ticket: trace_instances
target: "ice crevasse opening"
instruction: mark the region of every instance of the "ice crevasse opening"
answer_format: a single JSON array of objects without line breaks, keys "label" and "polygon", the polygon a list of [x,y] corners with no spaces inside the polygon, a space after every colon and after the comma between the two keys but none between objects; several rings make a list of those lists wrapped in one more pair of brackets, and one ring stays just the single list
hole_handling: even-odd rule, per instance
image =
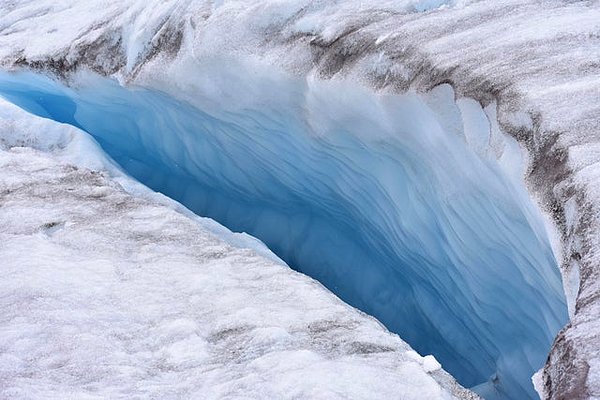
[{"label": "ice crevasse opening", "polygon": [[442,85],[425,94],[386,95],[347,82],[311,80],[272,74],[244,74],[229,68],[214,68],[209,79],[176,99],[160,91],[118,85],[114,80],[83,74],[69,87],[44,76],[24,72],[0,74],[0,95],[33,113],[77,126],[90,133],[123,169],[144,184],[175,199],[202,216],[211,217],[234,231],[246,232],[260,239],[290,266],[317,279],[345,301],[380,320],[422,354],[433,354],[460,383],[489,398],[535,398],[530,376],[545,363],[553,338],[568,319],[560,275],[541,213],[532,202],[523,184],[523,159],[518,143],[502,133],[496,123],[494,103],[484,109],[475,101],[455,98],[451,86]]}]

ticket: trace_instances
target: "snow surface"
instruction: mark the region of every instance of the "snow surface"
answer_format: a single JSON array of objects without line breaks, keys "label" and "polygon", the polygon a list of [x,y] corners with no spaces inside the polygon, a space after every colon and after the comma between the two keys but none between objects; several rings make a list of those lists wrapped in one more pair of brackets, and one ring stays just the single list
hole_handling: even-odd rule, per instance
[{"label": "snow surface", "polygon": [[[170,201],[164,200],[127,178],[106,158],[93,140],[76,128],[33,116],[0,99],[0,256],[2,260],[0,346],[0,397],[13,399],[190,398],[329,398],[475,399],[474,395],[459,387],[440,367],[433,357],[422,357],[371,318],[343,303],[317,282],[247,248],[233,247],[204,227],[204,220],[177,212]],[[121,183],[136,194],[124,192]]]},{"label": "snow surface", "polygon": [[[153,0],[139,1],[13,0],[0,4],[0,62],[8,68],[23,66],[67,75],[84,66],[102,74],[115,76],[125,84],[138,84],[163,91],[194,104],[196,93],[219,93],[221,82],[202,81],[205,72],[234,60],[247,66],[243,73],[253,75],[259,65],[275,73],[273,65],[298,75],[351,80],[390,92],[428,89],[442,83],[451,83],[458,95],[474,98],[486,106],[496,100],[498,124],[517,138],[529,149],[530,159],[527,181],[530,189],[551,215],[561,234],[563,276],[572,314],[571,324],[559,335],[542,378],[544,395],[553,398],[582,398],[600,395],[598,332],[600,328],[600,215],[600,137],[600,79],[600,2],[594,0],[580,1],[555,0],[447,1],[384,1],[376,3],[361,1],[217,1]],[[236,106],[259,99],[251,86],[243,86],[234,97]]]},{"label": "snow surface", "polygon": [[[554,336],[568,319],[559,274],[541,218],[523,187],[519,145],[490,124],[487,112],[475,101],[461,98],[456,104],[451,86],[440,86],[423,96],[415,94],[379,96],[367,90],[339,83],[307,82],[269,74],[264,83],[259,76],[235,78],[229,67],[210,73],[210,77],[227,83],[213,101],[198,94],[196,102],[214,106],[211,114],[161,94],[138,88],[129,90],[105,79],[83,75],[73,84],[76,91],[33,74],[0,74],[0,94],[37,114],[78,126],[93,134],[114,159],[140,181],[184,203],[198,214],[209,216],[238,231],[248,232],[263,240],[288,263],[323,283],[341,298],[378,319],[423,354],[431,353],[463,384],[491,397],[497,392],[514,398],[535,397],[529,377],[543,365]],[[250,83],[258,93],[272,91],[272,98],[261,96],[259,105],[247,104],[243,110],[233,101],[218,107],[228,91],[235,91]]]}]

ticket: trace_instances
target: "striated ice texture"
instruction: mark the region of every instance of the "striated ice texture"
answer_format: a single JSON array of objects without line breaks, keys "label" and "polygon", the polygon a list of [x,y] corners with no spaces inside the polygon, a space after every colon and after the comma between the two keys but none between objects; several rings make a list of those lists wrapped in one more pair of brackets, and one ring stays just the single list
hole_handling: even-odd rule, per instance
[{"label": "striated ice texture", "polygon": [[72,126],[35,116],[0,98],[0,256],[2,272],[0,291],[2,314],[0,325],[0,398],[4,400],[93,399],[227,400],[236,399],[331,399],[476,400],[475,394],[459,386],[439,365],[433,356],[422,357],[377,321],[345,303],[313,279],[260,255],[266,248],[256,240],[241,242],[245,235],[231,232],[211,219],[198,217],[171,199],[153,191],[123,173],[88,134]]},{"label": "striated ice texture", "polygon": [[235,231],[244,231],[260,239],[292,267],[317,279],[348,303],[379,319],[421,354],[434,354],[437,360],[465,386],[472,387],[487,398],[535,398],[530,376],[543,365],[555,335],[568,319],[559,273],[541,216],[522,187],[520,147],[495,127],[493,106],[483,110],[477,102],[467,99],[455,100],[451,87],[443,85],[426,94],[382,95],[345,83],[316,81],[276,76],[245,76],[240,68],[231,74],[225,71],[212,75],[215,90],[200,92],[192,105],[156,91],[122,87],[110,80],[80,76],[73,90],[33,74],[1,75],[0,94],[33,113],[79,127],[91,133],[106,151],[133,177],[180,202],[201,215],[213,218]]}]

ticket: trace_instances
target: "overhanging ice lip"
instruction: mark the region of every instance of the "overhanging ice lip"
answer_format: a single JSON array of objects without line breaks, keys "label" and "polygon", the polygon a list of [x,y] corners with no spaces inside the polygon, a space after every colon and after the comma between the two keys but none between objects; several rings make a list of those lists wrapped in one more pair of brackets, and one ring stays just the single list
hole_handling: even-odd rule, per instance
[{"label": "overhanging ice lip", "polygon": [[[220,92],[201,93],[194,106],[154,91],[122,87],[107,79],[81,78],[76,91],[34,74],[3,74],[0,80],[0,94],[34,113],[81,127],[93,135],[110,155],[133,176],[154,189],[175,198],[202,216],[212,217],[234,231],[245,231],[259,238],[291,266],[321,281],[345,301],[376,317],[422,354],[434,354],[460,382],[489,397],[535,397],[529,377],[543,364],[555,334],[568,319],[559,274],[540,215],[528,197],[520,181],[507,167],[518,146],[491,127],[484,111],[466,99],[455,103],[450,87],[441,87],[424,96],[413,94],[384,96],[347,84],[283,78],[237,77],[266,96],[226,104],[231,99]],[[220,82],[227,82],[229,71],[221,71]]]}]

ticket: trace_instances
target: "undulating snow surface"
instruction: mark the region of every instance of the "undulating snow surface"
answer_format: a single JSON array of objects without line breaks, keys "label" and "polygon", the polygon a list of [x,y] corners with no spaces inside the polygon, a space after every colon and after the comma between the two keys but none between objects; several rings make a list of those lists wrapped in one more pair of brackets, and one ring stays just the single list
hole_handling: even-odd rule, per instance
[{"label": "undulating snow surface", "polygon": [[461,388],[441,369],[432,356],[422,357],[371,318],[346,305],[313,280],[258,254],[261,245],[249,243],[250,248],[228,246],[210,221],[175,211],[177,204],[152,192],[123,175],[86,134],[75,128],[35,117],[0,99],[0,256],[3,276],[0,285],[0,397],[7,399],[110,399],[156,398],[165,399],[332,398],[475,399],[474,395]]},{"label": "undulating snow surface", "polygon": [[[408,254],[424,254],[411,267],[455,253],[455,246],[422,248],[452,218],[430,223],[427,215],[452,216],[475,228],[480,215],[467,199],[492,199],[495,225],[484,237],[504,237],[502,223],[517,211],[529,216],[516,237],[536,237],[542,244],[534,249],[520,241],[508,258],[525,257],[533,266],[553,263],[539,217],[519,188],[519,164],[507,158],[519,152],[497,150],[516,146],[509,141],[493,142],[501,129],[521,141],[530,153],[525,177],[530,191],[550,214],[560,233],[559,257],[572,322],[560,333],[538,382],[540,391],[550,399],[600,397],[600,349],[597,339],[600,328],[600,227],[599,153],[600,111],[600,5],[599,1],[531,0],[381,1],[223,1],[150,0],[136,1],[14,0],[0,4],[0,62],[8,68],[29,68],[59,74],[75,89],[66,90],[42,80],[16,82],[22,93],[14,99],[36,112],[73,123],[102,126],[94,133],[109,151],[138,178],[190,204],[202,195],[187,199],[179,186],[190,171],[209,171],[193,177],[199,182],[218,181],[217,189],[203,193],[208,196],[227,194],[235,199],[249,193],[266,200],[272,211],[282,207],[280,195],[303,199],[297,203],[322,204],[316,216],[329,215],[350,237],[365,233],[373,242],[354,247],[394,252],[405,248],[378,249],[406,238],[386,233],[410,231],[418,238]],[[194,205],[240,229],[255,223],[256,213],[237,215],[231,201]],[[426,222],[424,230],[394,220],[404,208],[385,209],[399,198],[412,205],[411,218]],[[556,277],[544,273],[532,285],[539,285],[541,306],[556,294]],[[260,224],[265,241],[275,235],[283,248],[291,248],[276,231],[284,228],[267,213]],[[126,89],[105,81],[91,82],[77,72],[86,69],[117,78]],[[497,293],[462,285],[457,304],[464,311],[471,302],[459,298]],[[454,275],[416,287],[437,287],[474,277]],[[433,93],[423,96],[378,97],[383,93],[425,91],[437,87]],[[450,194],[482,182],[484,195],[469,191],[457,201]],[[456,338],[446,332],[443,341],[454,344],[445,353],[470,341],[469,335]],[[295,181],[297,168],[309,164],[312,179]],[[312,135],[294,135],[289,147],[281,147],[283,133],[312,131]],[[143,117],[135,121],[114,100],[120,99]],[[261,184],[268,177],[294,183],[284,188]],[[58,98],[32,96],[32,85],[39,91],[62,92]],[[490,240],[478,240],[481,229],[468,230],[469,242],[489,244]],[[191,111],[194,117],[178,126],[180,108]],[[347,217],[368,214],[370,223],[349,223]],[[449,82],[460,99],[453,105],[448,89],[437,85]],[[142,154],[140,149],[151,149],[140,163],[131,162],[131,153]],[[539,269],[516,264],[525,278]],[[525,307],[515,312],[527,313],[530,304],[515,297],[509,300]],[[401,181],[416,190],[404,192],[395,178],[400,170]],[[504,249],[518,239],[490,241]],[[216,133],[213,138],[188,134],[196,130]],[[457,215],[441,212],[440,204],[461,211]],[[249,197],[242,208],[263,205]],[[476,360],[480,372],[490,366],[487,360]],[[156,173],[177,171],[171,181]],[[413,185],[425,176],[433,186]],[[410,120],[429,121],[429,125],[412,126]],[[134,135],[133,140],[120,141],[117,134]],[[306,231],[325,236],[326,227]],[[325,193],[329,200],[322,203],[314,193]],[[490,181],[490,169],[504,178]],[[539,343],[540,331],[526,340]],[[298,211],[299,216],[312,214],[313,208]],[[299,229],[298,221],[291,219],[286,225]],[[437,309],[433,304],[417,301],[427,309]],[[520,285],[512,279],[507,283],[511,290]],[[357,165],[370,174],[357,176]],[[497,189],[510,180],[509,191]],[[393,142],[408,146],[402,153]],[[355,199],[339,206],[337,199]],[[331,235],[321,242],[330,248]],[[397,132],[411,133],[401,141]],[[366,185],[367,190],[356,191],[357,184]],[[390,197],[378,195],[395,188]],[[353,263],[361,260],[343,252]],[[465,265],[479,264],[468,257]],[[301,111],[272,113],[291,108]],[[288,157],[290,163],[273,162]],[[449,264],[463,264],[458,257]],[[534,315],[546,320],[544,311]],[[500,374],[501,387],[507,379]]]}]

